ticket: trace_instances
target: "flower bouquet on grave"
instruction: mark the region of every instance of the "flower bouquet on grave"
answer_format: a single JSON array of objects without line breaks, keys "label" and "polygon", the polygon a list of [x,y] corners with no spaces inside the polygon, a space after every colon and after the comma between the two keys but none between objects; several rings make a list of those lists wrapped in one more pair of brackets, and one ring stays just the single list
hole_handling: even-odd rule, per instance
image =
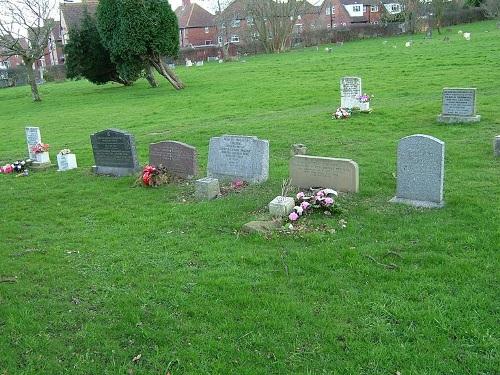
[{"label": "flower bouquet on grave", "polygon": [[335,119],[346,119],[350,118],[352,113],[351,109],[339,107],[332,115],[332,118]]},{"label": "flower bouquet on grave", "polygon": [[307,195],[303,192],[299,192],[296,196],[296,205],[288,217],[290,221],[295,222],[302,216],[316,210],[322,210],[330,215],[332,214],[335,202],[335,198],[338,197],[338,193],[332,189],[312,189],[310,194]]},{"label": "flower bouquet on grave", "polygon": [[50,163],[50,160],[48,152],[50,147],[48,144],[40,143],[37,144],[31,147],[31,151],[35,154],[35,161],[38,163]]},{"label": "flower bouquet on grave", "polygon": [[29,159],[25,159],[27,160],[18,160],[13,163],[4,165],[5,166],[0,166],[0,174],[5,174],[16,173],[19,175],[25,176],[28,175],[28,170],[27,168],[31,165],[32,161]]},{"label": "flower bouquet on grave", "polygon": [[67,155],[72,153],[70,149],[63,149],[59,151],[59,155]]},{"label": "flower bouquet on grave", "polygon": [[161,165],[157,167],[152,165],[145,166],[138,179],[138,184],[147,187],[154,187],[170,183],[173,179],[168,172],[166,168]]}]

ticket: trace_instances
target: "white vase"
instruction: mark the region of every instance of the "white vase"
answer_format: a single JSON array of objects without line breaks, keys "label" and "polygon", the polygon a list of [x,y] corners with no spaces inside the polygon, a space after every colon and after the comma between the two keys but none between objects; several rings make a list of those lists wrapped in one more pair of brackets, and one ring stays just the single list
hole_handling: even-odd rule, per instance
[{"label": "white vase", "polygon": [[359,105],[360,111],[365,112],[371,111],[370,110],[370,102],[360,102]]},{"label": "white vase", "polygon": [[36,153],[35,156],[35,162],[38,163],[44,164],[46,163],[50,163],[50,159],[49,154],[48,152],[43,152],[41,153]]},{"label": "white vase", "polygon": [[77,168],[76,155],[74,154],[67,154],[61,155],[63,154],[58,154],[57,156],[58,168],[59,171],[64,171],[73,169]]}]

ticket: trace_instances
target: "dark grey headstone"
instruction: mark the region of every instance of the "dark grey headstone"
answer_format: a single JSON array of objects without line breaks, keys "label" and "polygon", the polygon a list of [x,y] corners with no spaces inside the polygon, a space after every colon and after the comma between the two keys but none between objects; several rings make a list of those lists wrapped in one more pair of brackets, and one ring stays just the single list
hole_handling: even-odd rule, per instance
[{"label": "dark grey headstone", "polygon": [[390,202],[403,203],[419,207],[438,208],[444,205],[443,197],[444,179],[444,160],[445,144],[440,140],[431,136],[418,134],[403,138],[399,141],[397,156],[397,191],[396,196]]},{"label": "dark grey headstone", "polygon": [[162,142],[150,144],[149,149],[150,153],[149,160],[150,164],[158,167],[160,165],[164,167],[173,175],[190,179],[196,176],[197,172],[197,152],[195,147],[180,142],[172,141],[165,141]]},{"label": "dark grey headstone", "polygon": [[229,180],[240,179],[252,183],[264,182],[268,179],[269,167],[269,140],[261,140],[256,137],[249,136],[223,135],[225,136],[211,138],[209,146],[208,167],[208,177],[213,177],[222,180]]},{"label": "dark grey headstone", "polygon": [[438,121],[448,123],[471,122],[476,122],[480,120],[480,116],[476,114],[476,88],[443,88],[442,105],[442,114],[438,117]]},{"label": "dark grey headstone", "polygon": [[91,135],[91,140],[95,162],[93,169],[96,174],[100,174],[118,176],[124,176],[134,174],[140,169],[138,163],[134,137],[129,133],[116,129],[108,129]]}]

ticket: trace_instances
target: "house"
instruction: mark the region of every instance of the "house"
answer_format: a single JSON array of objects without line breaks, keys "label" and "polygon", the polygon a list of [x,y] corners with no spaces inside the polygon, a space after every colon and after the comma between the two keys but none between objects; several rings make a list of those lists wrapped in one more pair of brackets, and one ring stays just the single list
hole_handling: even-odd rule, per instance
[{"label": "house", "polygon": [[175,10],[178,20],[179,26],[180,48],[205,46],[210,45],[215,45],[217,40],[217,29],[214,15],[203,8],[199,5],[188,0],[183,0],[182,5]]},{"label": "house", "polygon": [[[13,69],[25,64],[24,63],[22,57],[18,55],[8,56],[6,55],[8,54],[3,55],[1,48],[0,50],[0,69],[6,70],[7,69]],[[19,43],[21,44],[22,48],[27,48],[28,46],[28,42],[26,39],[22,38],[23,39],[19,39]]]},{"label": "house", "polygon": [[341,27],[347,27],[354,24],[378,24],[380,21],[382,13],[382,3],[378,0],[326,0],[322,3],[320,15],[323,27],[327,29]]},{"label": "house", "polygon": [[81,22],[86,11],[92,16],[94,16],[96,12],[98,1],[94,0],[85,0],[80,3],[66,3],[66,2],[59,4],[60,14],[60,37],[62,45],[67,45],[69,38],[69,32],[71,29],[78,28]]},{"label": "house", "polygon": [[45,48],[42,66],[48,66],[64,64],[64,58],[62,42],[61,33],[61,25],[60,21],[54,21],[54,25],[49,36],[47,47]]}]

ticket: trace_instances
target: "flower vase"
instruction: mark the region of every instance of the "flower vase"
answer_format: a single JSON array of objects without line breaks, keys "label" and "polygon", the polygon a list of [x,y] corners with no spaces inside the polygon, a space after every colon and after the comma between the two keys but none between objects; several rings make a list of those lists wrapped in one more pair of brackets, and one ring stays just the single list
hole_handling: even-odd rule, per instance
[{"label": "flower vase", "polygon": [[58,154],[57,157],[58,167],[58,171],[64,171],[73,169],[77,168],[76,155],[71,153],[69,154]]},{"label": "flower vase", "polygon": [[50,162],[49,152],[42,152],[40,153],[36,153],[35,156],[35,162],[41,164],[51,163]]},{"label": "flower vase", "polygon": [[363,112],[370,112],[370,102],[360,102],[359,105],[360,111]]}]

